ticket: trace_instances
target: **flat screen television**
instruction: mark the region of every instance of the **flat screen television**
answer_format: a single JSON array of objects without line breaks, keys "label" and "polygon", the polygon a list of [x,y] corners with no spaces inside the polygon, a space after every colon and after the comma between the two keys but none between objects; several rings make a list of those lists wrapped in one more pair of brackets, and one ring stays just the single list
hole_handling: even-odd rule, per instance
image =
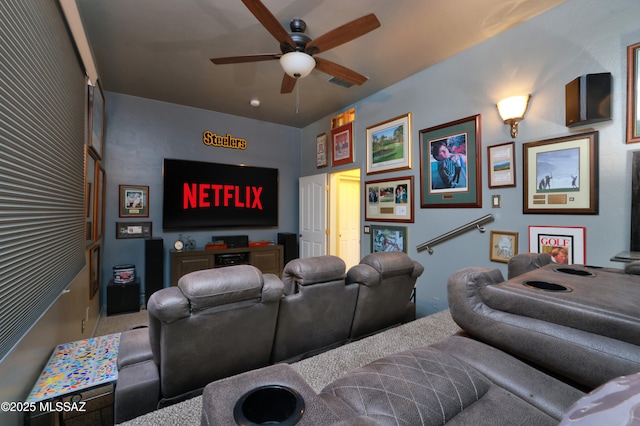
[{"label": "flat screen television", "polygon": [[224,227],[278,227],[278,197],[279,169],[172,159],[164,159],[163,170],[163,230],[226,228]]}]

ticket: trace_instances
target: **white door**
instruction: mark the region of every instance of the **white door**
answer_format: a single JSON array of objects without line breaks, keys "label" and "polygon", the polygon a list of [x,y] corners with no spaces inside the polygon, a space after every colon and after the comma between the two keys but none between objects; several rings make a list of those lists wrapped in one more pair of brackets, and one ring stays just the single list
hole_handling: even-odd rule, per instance
[{"label": "white door", "polygon": [[337,255],[342,258],[345,262],[347,269],[359,263],[360,259],[360,183],[359,176],[342,176],[337,187],[337,223],[338,232]]},{"label": "white door", "polygon": [[300,178],[299,183],[299,198],[300,202],[299,215],[299,238],[300,258],[302,258],[325,255],[327,246],[327,216],[326,212],[327,188],[327,174],[320,174]]}]

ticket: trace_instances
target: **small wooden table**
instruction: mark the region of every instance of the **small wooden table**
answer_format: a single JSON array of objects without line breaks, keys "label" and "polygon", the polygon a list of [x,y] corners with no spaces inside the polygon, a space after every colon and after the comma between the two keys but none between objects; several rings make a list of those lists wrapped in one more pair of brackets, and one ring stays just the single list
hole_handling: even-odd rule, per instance
[{"label": "small wooden table", "polygon": [[[102,386],[113,384],[118,380],[117,362],[121,333],[116,333],[62,344],[56,347],[26,400],[25,404],[36,404],[40,411],[49,412],[58,411],[61,419],[64,412],[56,409],[55,401],[61,401],[64,396],[79,395],[81,391],[85,391]],[[32,413],[25,413],[25,423],[29,424]]]}]

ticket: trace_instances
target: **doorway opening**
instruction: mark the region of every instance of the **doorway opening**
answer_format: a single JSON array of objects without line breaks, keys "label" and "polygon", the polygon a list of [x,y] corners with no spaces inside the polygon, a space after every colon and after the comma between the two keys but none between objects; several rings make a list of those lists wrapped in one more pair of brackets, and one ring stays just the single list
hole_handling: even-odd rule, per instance
[{"label": "doorway opening", "polygon": [[330,174],[329,183],[329,236],[328,253],[340,257],[345,261],[347,269],[359,263],[361,254],[360,245],[360,238],[361,234],[360,219],[361,200],[360,168]]}]

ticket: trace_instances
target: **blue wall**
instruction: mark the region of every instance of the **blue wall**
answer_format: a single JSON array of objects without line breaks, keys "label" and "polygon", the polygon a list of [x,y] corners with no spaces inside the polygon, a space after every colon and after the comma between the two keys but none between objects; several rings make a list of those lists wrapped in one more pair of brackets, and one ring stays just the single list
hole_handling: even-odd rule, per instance
[{"label": "blue wall", "polygon": [[[481,154],[483,208],[420,208],[420,186],[416,184],[415,224],[407,224],[409,255],[425,265],[425,272],[418,282],[418,314],[423,315],[447,308],[446,281],[453,272],[468,266],[498,267],[506,278],[506,264],[489,261],[489,229],[519,232],[519,252],[528,251],[528,226],[586,226],[587,264],[621,267],[620,263],[611,262],[609,257],[629,248],[631,172],[630,152],[640,147],[625,144],[626,106],[626,46],[640,42],[640,3],[636,0],[569,0],[555,8],[356,103],[355,142],[355,164],[361,168],[363,185],[368,180],[413,175],[416,183],[420,182],[420,168],[418,134],[420,130],[476,114],[482,115],[482,145]],[[522,214],[522,144],[592,130],[599,130],[600,150],[600,214],[595,216]],[[409,171],[366,176],[366,128],[407,112],[413,113],[413,168]],[[589,127],[565,128],[565,85],[580,75],[610,71],[613,76],[613,120]],[[516,139],[517,188],[488,189],[486,146],[512,141],[508,126],[502,123],[495,104],[506,96],[532,93],[530,106]],[[496,217],[484,234],[474,231],[436,246],[432,255],[414,250],[417,245],[489,213]],[[314,159],[316,135],[327,130],[328,116],[302,130],[302,159]],[[302,176],[317,173],[311,162],[302,161]],[[369,251],[369,234],[361,234],[361,254]],[[501,194],[502,208],[490,208],[492,194]]]},{"label": "blue wall", "polygon": [[[197,246],[202,247],[215,235],[247,234],[251,240],[275,240],[278,232],[298,232],[298,179],[300,175],[300,129],[203,110],[107,92],[105,96],[106,102],[105,168],[107,179],[106,193],[105,234],[103,253],[103,284],[107,283],[112,277],[112,266],[129,262],[135,265],[138,275],[144,277],[144,241],[140,239],[116,239],[116,222],[152,221],[152,236],[164,238],[165,254],[165,287],[169,282],[169,250],[179,236],[178,232],[162,232],[162,163],[164,158],[170,158],[277,168],[279,172],[279,227],[266,229],[235,229],[190,231],[183,234],[196,240]],[[140,185],[149,186],[149,218],[119,218],[119,185]],[[202,141],[202,133],[207,130],[219,134],[229,134],[247,140],[247,150],[205,146]]]}]

